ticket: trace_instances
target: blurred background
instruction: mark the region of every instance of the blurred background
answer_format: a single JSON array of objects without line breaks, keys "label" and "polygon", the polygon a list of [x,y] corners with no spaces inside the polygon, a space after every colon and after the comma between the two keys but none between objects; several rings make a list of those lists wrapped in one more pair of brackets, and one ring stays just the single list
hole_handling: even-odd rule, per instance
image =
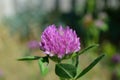
[{"label": "blurred background", "polygon": [[98,64],[89,72],[84,76],[80,79],[83,80],[120,80],[120,0],[0,0],[0,80],[54,80],[58,80],[58,78],[55,74],[54,71],[54,62],[50,61],[50,64],[48,65],[49,69],[49,73],[44,76],[41,75],[40,72],[37,61],[27,62],[19,62],[18,63],[17,58],[24,56],[33,55],[37,55],[41,56],[43,53],[38,49],[33,49],[35,45],[30,45],[35,42],[33,40],[40,41],[40,36],[45,27],[52,24],[56,24],[57,26],[61,25],[65,26],[69,25],[72,29],[76,30],[77,33],[80,38],[81,44],[82,49],[87,46],[91,44],[96,43],[100,45],[99,48],[90,51],[85,54],[80,56],[80,69],[83,69],[85,67],[94,59],[99,55],[103,53],[106,55],[102,61]]}]

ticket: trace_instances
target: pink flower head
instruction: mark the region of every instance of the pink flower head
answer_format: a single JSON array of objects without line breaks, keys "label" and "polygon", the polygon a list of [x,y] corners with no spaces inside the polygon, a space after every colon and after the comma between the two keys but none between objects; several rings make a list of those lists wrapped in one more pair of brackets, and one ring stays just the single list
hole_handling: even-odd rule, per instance
[{"label": "pink flower head", "polygon": [[59,57],[57,58],[61,58],[68,54],[70,54],[74,52],[76,52],[80,50],[80,42],[78,37],[77,36],[76,32],[68,27],[64,28],[61,26],[57,28],[56,27],[55,25],[51,25],[47,27],[42,34],[41,38],[41,42],[38,44],[40,44],[40,48],[45,51],[46,54],[50,56],[54,56],[55,55]]}]

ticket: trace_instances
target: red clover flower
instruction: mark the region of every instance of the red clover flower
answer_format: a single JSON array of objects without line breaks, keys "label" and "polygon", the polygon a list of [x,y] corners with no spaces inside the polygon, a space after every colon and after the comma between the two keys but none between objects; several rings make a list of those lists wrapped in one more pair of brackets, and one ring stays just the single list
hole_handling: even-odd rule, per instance
[{"label": "red clover flower", "polygon": [[51,25],[47,27],[42,34],[41,39],[41,41],[39,43],[40,47],[45,53],[46,54],[52,57],[52,56],[56,56],[55,55],[59,58],[61,58],[65,56],[66,55],[76,52],[80,50],[80,44],[79,37],[77,37],[77,35],[75,31],[71,29],[67,26],[68,27],[64,28],[61,26],[58,27],[58,29],[55,25]]},{"label": "red clover flower", "polygon": [[[75,31],[75,30],[70,29],[67,25],[64,29],[62,26],[57,27],[54,25],[49,25],[43,32],[41,36],[41,40],[40,42],[32,41],[29,42],[28,45],[30,49],[38,48],[42,50],[47,55],[45,56],[31,56],[23,57],[17,60],[21,61],[34,60],[38,60],[39,65],[41,72],[42,75],[45,75],[48,71],[48,67],[44,64],[49,63],[49,59],[54,60],[52,61],[56,62],[55,68],[55,72],[57,76],[61,79],[74,80],[72,79],[77,80],[87,73],[90,70],[106,55],[103,54],[98,57],[90,64],[84,69],[80,72],[78,73],[77,71],[79,67],[78,68],[79,62],[79,58],[77,57],[81,54],[82,54],[90,49],[99,46],[96,44],[94,44],[84,49],[80,52],[78,51],[81,49],[80,44],[81,46],[80,39],[77,35]],[[72,63],[62,63],[62,59],[63,60],[66,59],[71,59],[72,61]],[[113,60],[118,61],[120,61],[119,56],[118,56]],[[78,53],[75,53],[76,52]]]}]

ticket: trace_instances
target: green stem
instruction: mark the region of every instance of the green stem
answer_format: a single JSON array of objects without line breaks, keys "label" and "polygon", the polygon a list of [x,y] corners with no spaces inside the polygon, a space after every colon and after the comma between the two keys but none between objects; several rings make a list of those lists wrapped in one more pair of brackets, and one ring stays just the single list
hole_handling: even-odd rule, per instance
[{"label": "green stem", "polygon": [[72,64],[74,64],[74,65],[77,69],[79,62],[79,56],[75,56],[77,57],[73,57],[72,60]]},{"label": "green stem", "polygon": [[76,59],[75,67],[77,68],[79,63],[79,56],[77,56]]}]

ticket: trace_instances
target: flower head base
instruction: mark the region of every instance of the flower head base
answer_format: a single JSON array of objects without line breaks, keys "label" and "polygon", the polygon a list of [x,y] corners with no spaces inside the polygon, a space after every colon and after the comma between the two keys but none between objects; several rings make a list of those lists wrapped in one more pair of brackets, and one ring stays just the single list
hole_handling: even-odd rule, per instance
[{"label": "flower head base", "polygon": [[44,51],[46,51],[44,52],[50,56],[55,56],[55,55],[59,57],[57,58],[61,58],[65,56],[66,55],[70,54],[74,52],[76,52],[80,50],[80,43],[79,39],[76,34],[77,33],[68,27],[64,28],[61,26],[58,28],[57,29],[55,25],[51,25],[47,27],[42,34],[41,38],[41,42],[38,44],[40,44],[40,48]]}]

